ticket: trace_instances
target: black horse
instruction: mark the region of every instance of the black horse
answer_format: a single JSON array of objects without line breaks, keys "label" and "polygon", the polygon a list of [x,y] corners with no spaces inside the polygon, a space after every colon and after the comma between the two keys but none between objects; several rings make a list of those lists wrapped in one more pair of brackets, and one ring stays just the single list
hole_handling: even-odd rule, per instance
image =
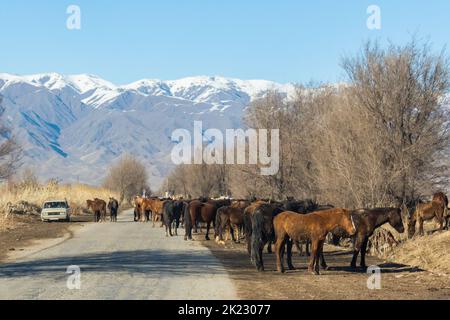
[{"label": "black horse", "polygon": [[[263,254],[263,249],[266,243],[273,243],[275,239],[275,234],[274,230],[273,221],[274,217],[283,211],[278,205],[270,204],[263,204],[258,207],[251,216],[250,214],[251,224],[251,260],[255,265],[258,271],[264,271],[264,266],[262,252]],[[249,236],[248,234],[245,236]]]},{"label": "black horse", "polygon": [[111,222],[117,222],[117,217],[119,206],[119,204],[117,200],[113,198],[110,198],[108,205],[108,208],[110,212],[111,218]]},{"label": "black horse", "polygon": [[180,219],[184,211],[185,202],[181,201],[166,201],[163,207],[163,222],[166,228],[166,236],[173,236],[172,227],[175,229],[175,235],[178,235],[177,231],[180,225]]}]

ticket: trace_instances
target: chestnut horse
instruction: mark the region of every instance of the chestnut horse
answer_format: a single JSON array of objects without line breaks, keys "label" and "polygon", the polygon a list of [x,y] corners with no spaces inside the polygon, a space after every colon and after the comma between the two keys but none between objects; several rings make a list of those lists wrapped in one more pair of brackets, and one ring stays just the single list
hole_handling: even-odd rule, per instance
[{"label": "chestnut horse", "polygon": [[94,214],[94,221],[97,222],[106,222],[106,207],[107,205],[105,201],[97,198],[93,199],[95,200],[88,200],[86,201],[87,205],[87,209],[92,211]]},{"label": "chestnut horse", "polygon": [[227,206],[218,209],[217,211],[215,225],[215,238],[218,243],[224,244],[223,233],[224,230],[229,229],[234,242],[239,243],[240,239],[241,230],[244,223],[243,210],[237,207]]},{"label": "chestnut horse", "polygon": [[292,261],[292,242],[311,240],[312,247],[309,267],[309,271],[319,275],[320,271],[319,261],[323,253],[323,246],[328,233],[337,228],[343,228],[345,232],[351,236],[356,233],[356,229],[352,214],[349,210],[340,208],[311,213],[306,215],[300,215],[294,212],[284,212],[278,215],[274,220],[274,226],[276,237],[276,258],[278,271],[284,273],[283,259],[285,247],[287,244],[287,261],[289,270],[295,270]]},{"label": "chestnut horse", "polygon": [[145,220],[148,221],[148,216],[149,209],[147,209],[147,205],[148,205],[146,201],[148,199],[138,196],[137,195],[134,199],[134,208],[135,206],[134,215],[134,220],[135,222],[144,221],[144,216],[145,217],[147,217]]},{"label": "chestnut horse", "polygon": [[152,212],[152,219],[153,227],[155,227],[155,223],[159,221],[161,221],[162,225],[160,226],[163,227],[164,226],[163,217],[163,212],[164,204],[165,204],[167,200],[161,200],[158,198],[151,198],[153,199],[149,199],[151,214]]},{"label": "chestnut horse", "polygon": [[203,222],[207,224],[207,228],[205,238],[206,240],[210,240],[209,236],[209,232],[212,222],[214,225],[217,209],[215,205],[210,203],[205,203],[198,200],[194,200],[187,205],[185,209],[185,240],[192,239],[192,229],[194,229],[194,233],[197,233],[197,226],[199,222]]},{"label": "chestnut horse", "polygon": [[447,214],[448,198],[442,193],[438,193],[433,196],[433,201],[426,203],[419,203],[416,207],[414,213],[409,217],[408,228],[408,237],[411,238],[415,235],[416,231],[416,226],[417,220],[419,223],[419,235],[424,235],[424,230],[423,225],[424,221],[433,220],[431,219],[436,218],[440,225],[441,232],[444,228],[444,223],[446,219],[445,215]]}]

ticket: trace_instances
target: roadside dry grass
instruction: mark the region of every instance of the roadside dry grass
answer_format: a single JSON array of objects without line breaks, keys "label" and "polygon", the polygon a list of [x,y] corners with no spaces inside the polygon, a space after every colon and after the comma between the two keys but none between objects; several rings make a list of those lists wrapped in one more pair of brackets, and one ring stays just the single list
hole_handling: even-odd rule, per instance
[{"label": "roadside dry grass", "polygon": [[405,242],[398,246],[389,257],[391,259],[405,264],[419,267],[419,268],[439,273],[450,274],[450,252],[448,249],[450,246],[450,232],[443,231],[445,232],[440,232],[430,235],[416,237],[413,239]]},{"label": "roadside dry grass", "polygon": [[112,196],[118,198],[118,194],[103,188],[98,188],[80,184],[64,185],[52,182],[45,184],[4,184],[0,186],[0,231],[15,227],[15,217],[8,214],[8,208],[9,204],[16,204],[21,201],[25,201],[33,205],[42,206],[43,202],[52,199],[67,199],[72,209],[74,215],[80,214],[86,206],[86,200],[96,198],[104,199],[106,201]]}]

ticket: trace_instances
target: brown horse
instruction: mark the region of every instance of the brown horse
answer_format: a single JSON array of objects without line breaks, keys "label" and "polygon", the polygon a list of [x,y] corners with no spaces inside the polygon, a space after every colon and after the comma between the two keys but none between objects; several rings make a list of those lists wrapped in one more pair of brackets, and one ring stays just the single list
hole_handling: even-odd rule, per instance
[{"label": "brown horse", "polygon": [[199,222],[207,223],[207,228],[205,238],[206,240],[210,240],[209,236],[209,232],[212,222],[214,225],[217,209],[215,205],[210,203],[205,203],[198,200],[194,200],[186,207],[185,212],[185,240],[192,239],[192,229],[194,229],[194,233],[197,233],[197,226]]},{"label": "brown horse", "polygon": [[408,228],[408,235],[410,239],[415,235],[416,231],[416,226],[417,220],[419,223],[419,235],[424,235],[424,230],[423,225],[424,221],[433,220],[431,219],[436,218],[440,225],[441,232],[444,228],[444,223],[446,219],[445,215],[447,214],[448,199],[444,194],[440,193],[435,194],[432,201],[427,203],[419,203],[416,207],[414,213],[409,217]]},{"label": "brown horse", "polygon": [[243,214],[243,210],[236,207],[226,206],[218,209],[217,211],[215,225],[215,237],[217,242],[224,244],[223,233],[224,230],[229,229],[234,242],[239,243],[240,239],[241,230],[243,226],[244,222]]},{"label": "brown horse", "polygon": [[[142,221],[143,219],[143,214],[142,216],[143,209],[143,205],[146,199],[142,197],[138,196],[137,195],[134,199],[134,208],[135,206],[134,215],[134,221],[137,222]],[[144,215],[145,213],[145,208],[144,210]]]},{"label": "brown horse", "polygon": [[284,273],[283,259],[285,247],[287,243],[287,262],[290,270],[294,269],[292,262],[292,242],[300,241],[311,240],[312,247],[309,267],[309,271],[319,275],[320,271],[319,261],[322,255],[324,242],[328,233],[339,227],[343,229],[350,235],[356,234],[356,228],[350,211],[345,209],[332,209],[323,211],[311,213],[306,215],[300,215],[294,212],[284,212],[278,215],[274,220],[274,225],[276,237],[276,249],[277,271]]},{"label": "brown horse", "polygon": [[432,201],[434,201],[441,202],[444,206],[444,211],[443,215],[446,222],[445,225],[445,229],[449,229],[450,216],[448,214],[448,208],[449,202],[448,198],[444,193],[440,192],[434,195]]},{"label": "brown horse", "polygon": [[138,207],[137,205],[138,210],[138,214],[137,221],[140,222],[148,222],[152,213],[152,200],[150,199],[140,197],[137,201],[138,201]]},{"label": "brown horse", "polygon": [[97,198],[93,199],[95,200],[88,200],[86,201],[87,205],[87,209],[92,211],[94,214],[94,221],[97,222],[106,222],[106,207],[107,205],[105,201]]},{"label": "brown horse", "polygon": [[[153,227],[155,227],[155,223],[159,221],[163,222],[163,218],[164,205],[166,202],[166,200],[161,200],[158,198],[151,198],[153,199],[149,199],[151,212],[152,212],[152,219]],[[162,227],[164,226],[162,222]]]}]

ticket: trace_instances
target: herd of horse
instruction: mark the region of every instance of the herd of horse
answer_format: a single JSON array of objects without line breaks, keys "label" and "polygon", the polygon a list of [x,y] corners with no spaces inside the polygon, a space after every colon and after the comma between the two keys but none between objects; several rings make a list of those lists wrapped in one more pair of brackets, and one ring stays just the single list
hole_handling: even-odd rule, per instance
[{"label": "herd of horse", "polygon": [[86,200],[87,209],[92,211],[94,215],[94,222],[106,222],[107,210],[108,209],[111,218],[111,222],[117,222],[117,218],[119,207],[119,202],[115,199],[111,197],[109,200],[108,205],[104,200],[96,198],[93,200]]},{"label": "herd of horse", "polygon": [[320,274],[320,269],[327,269],[323,248],[326,240],[331,234],[334,239],[349,238],[353,239],[353,255],[350,267],[356,268],[357,258],[361,254],[360,267],[367,268],[365,258],[369,239],[376,229],[388,222],[399,234],[405,231],[403,215],[407,220],[409,238],[416,234],[416,224],[419,223],[419,234],[424,235],[423,222],[434,218],[440,223],[440,230],[449,228],[449,217],[447,213],[448,199],[444,193],[436,193],[431,202],[419,203],[413,208],[381,208],[350,210],[329,205],[319,205],[313,201],[288,199],[282,202],[267,200],[241,200],[221,199],[217,200],[204,198],[189,200],[134,197],[134,221],[141,222],[161,222],[161,227],[166,227],[166,237],[178,235],[178,227],[183,226],[185,230],[184,240],[192,239],[192,234],[197,233],[202,224],[206,226],[205,240],[210,240],[209,235],[212,225],[214,229],[214,236],[217,242],[224,244],[230,234],[233,241],[238,242],[245,238],[250,259],[258,271],[264,271],[263,250],[266,245],[268,252],[272,253],[272,244],[275,248],[277,271],[285,272],[284,262],[285,256],[288,269],[293,270],[292,251],[294,244],[302,255],[304,245],[309,259],[309,271],[315,274]]}]

